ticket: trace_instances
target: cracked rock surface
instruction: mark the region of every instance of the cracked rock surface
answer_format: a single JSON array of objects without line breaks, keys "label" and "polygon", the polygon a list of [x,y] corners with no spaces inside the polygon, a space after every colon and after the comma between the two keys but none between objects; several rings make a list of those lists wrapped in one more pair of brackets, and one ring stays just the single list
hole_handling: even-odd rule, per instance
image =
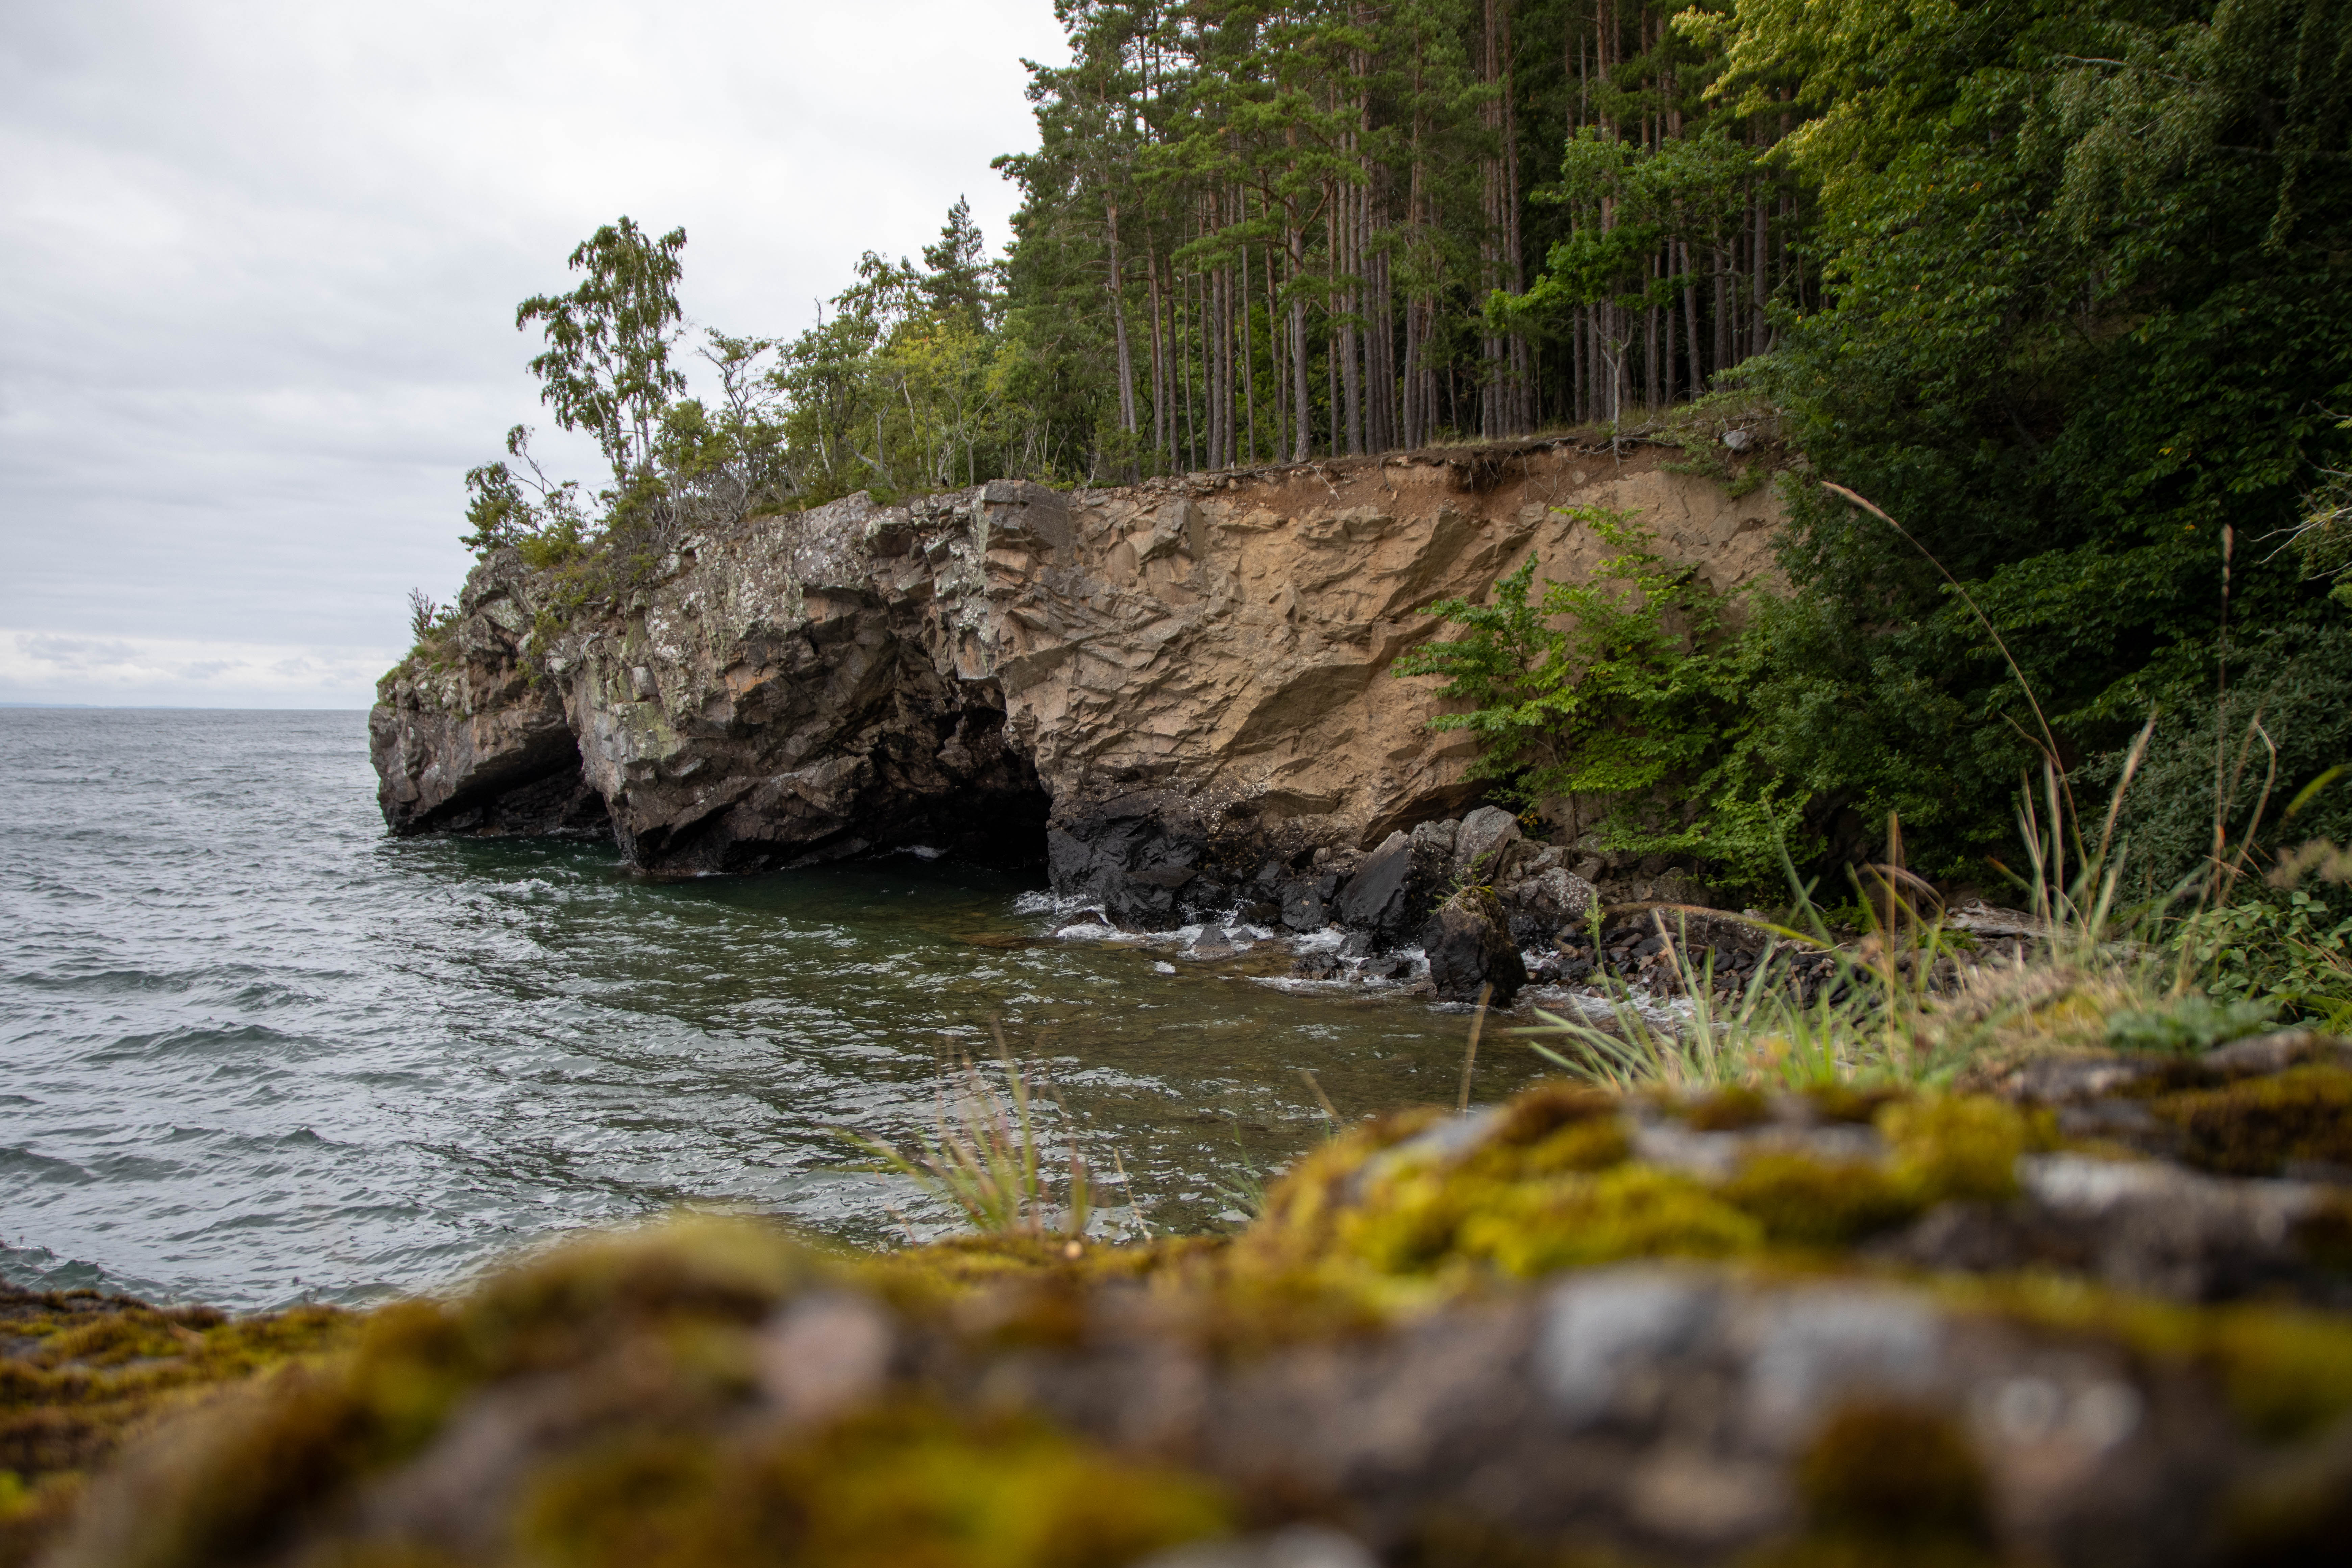
[{"label": "cracked rock surface", "polygon": [[[1398,654],[1438,631],[1426,606],[1445,596],[1481,597],[1533,550],[1558,576],[1590,569],[1605,547],[1557,508],[1594,503],[1638,510],[1666,552],[1727,592],[1767,574],[1777,503],[1665,471],[1650,452],[1618,458],[1553,442],[1468,465],[1425,454],[1062,492],[1009,481],[884,508],[860,496],[683,541],[633,584],[574,604],[562,570],[534,573],[510,552],[489,558],[467,580],[452,626],[384,678],[370,730],[384,816],[395,832],[605,832],[646,870],[719,871],[782,867],[918,844],[997,859],[1046,860],[1057,891],[1095,900],[1119,924],[1161,930],[1245,898],[1273,902],[1285,923],[1330,918],[1339,885],[1292,910],[1281,881],[1350,873],[1393,835],[1473,805],[1465,738],[1429,731],[1434,681],[1391,677]],[[1364,924],[1410,941],[1430,902],[1363,889]],[[1526,865],[1525,903],[1566,906],[1579,896],[1563,867]]]}]

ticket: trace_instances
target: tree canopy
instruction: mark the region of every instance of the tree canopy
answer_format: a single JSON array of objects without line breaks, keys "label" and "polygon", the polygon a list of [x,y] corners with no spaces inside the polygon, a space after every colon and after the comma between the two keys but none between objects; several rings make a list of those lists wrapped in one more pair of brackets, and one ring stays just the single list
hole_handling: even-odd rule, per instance
[{"label": "tree canopy", "polygon": [[[1811,472],[1870,496],[1903,531],[1795,477],[1785,596],[1756,605],[1741,636],[1738,756],[1711,752],[1708,776],[1802,802],[1817,841],[1855,854],[1892,811],[1938,865],[1962,868],[2011,836],[2006,801],[2042,745],[2019,679],[2045,710],[2065,769],[2096,773],[2156,706],[2179,722],[2332,733],[2279,673],[2346,646],[2331,581],[2352,563],[2352,0],[1683,0],[1060,1],[1067,57],[1030,66],[1037,148],[997,161],[1023,197],[1005,249],[992,254],[961,200],[917,263],[869,252],[816,322],[793,338],[704,337],[722,393],[709,405],[681,395],[680,232],[655,238],[625,217],[573,252],[576,289],[519,308],[545,342],[532,363],[558,423],[595,435],[612,471],[597,499],[539,473],[523,430],[471,477],[470,543],[571,550],[611,530],[661,532],[700,514],[809,504],[861,489],[886,498],[1009,475],[1076,484],[1486,438],[1587,423],[1647,428],[1678,403],[1726,393],[1774,407]],[[2228,685],[2231,659],[2277,700]]]}]

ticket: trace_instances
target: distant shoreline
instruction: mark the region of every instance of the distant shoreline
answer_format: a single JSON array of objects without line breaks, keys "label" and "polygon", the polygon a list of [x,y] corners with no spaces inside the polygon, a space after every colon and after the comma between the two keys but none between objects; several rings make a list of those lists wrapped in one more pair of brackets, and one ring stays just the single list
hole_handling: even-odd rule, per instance
[{"label": "distant shoreline", "polygon": [[248,713],[281,712],[289,713],[334,712],[344,713],[369,711],[365,706],[344,708],[307,707],[215,707],[206,705],[136,703],[114,704],[0,700],[0,710],[57,710],[113,711],[231,712]]}]

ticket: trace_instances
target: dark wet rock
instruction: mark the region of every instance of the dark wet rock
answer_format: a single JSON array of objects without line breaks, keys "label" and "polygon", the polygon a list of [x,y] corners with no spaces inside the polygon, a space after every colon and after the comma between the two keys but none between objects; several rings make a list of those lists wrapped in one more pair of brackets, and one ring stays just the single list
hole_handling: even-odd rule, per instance
[{"label": "dark wet rock", "polygon": [[1597,896],[1591,884],[1555,865],[1534,873],[1497,891],[1515,941],[1526,946],[1538,946],[1551,940],[1559,931],[1575,927],[1584,921],[1593,907]]},{"label": "dark wet rock", "polygon": [[1491,987],[1491,1004],[1507,1007],[1528,981],[1524,962],[1509,933],[1507,919],[1492,892],[1478,889],[1465,889],[1438,908],[1420,934],[1437,997],[1444,1001],[1475,1002],[1480,999],[1483,988]]},{"label": "dark wet rock", "polygon": [[1423,822],[1412,828],[1407,841],[1414,879],[1439,897],[1450,894],[1454,887],[1453,857],[1459,828],[1459,822],[1448,819]]},{"label": "dark wet rock", "polygon": [[1284,886],[1281,906],[1283,924],[1293,931],[1309,933],[1322,930],[1328,921],[1324,904],[1316,883],[1302,880],[1288,883]]},{"label": "dark wet rock", "polygon": [[1184,950],[1186,956],[1200,960],[1222,959],[1234,956],[1239,951],[1231,932],[1215,927],[1202,929]]},{"label": "dark wet rock", "polygon": [[1295,977],[1312,980],[1326,981],[1339,978],[1345,973],[1346,966],[1335,952],[1325,949],[1314,949],[1297,956],[1289,972]]},{"label": "dark wet rock", "polygon": [[1048,830],[1046,843],[1050,872],[1056,893],[1097,901],[1110,922],[1127,929],[1162,930],[1180,924],[1190,903],[1182,895],[1199,880],[1206,847],[1200,835],[1160,795],[1138,793],[1108,799]]},{"label": "dark wet rock", "polygon": [[1360,959],[1371,954],[1373,943],[1371,934],[1362,930],[1349,932],[1342,941],[1339,952],[1341,957],[1350,959]]},{"label": "dark wet rock", "polygon": [[1392,833],[1364,859],[1354,874],[1338,891],[1333,912],[1337,919],[1352,929],[1374,934],[1385,943],[1400,940],[1406,931],[1414,870],[1410,837],[1400,830]]}]

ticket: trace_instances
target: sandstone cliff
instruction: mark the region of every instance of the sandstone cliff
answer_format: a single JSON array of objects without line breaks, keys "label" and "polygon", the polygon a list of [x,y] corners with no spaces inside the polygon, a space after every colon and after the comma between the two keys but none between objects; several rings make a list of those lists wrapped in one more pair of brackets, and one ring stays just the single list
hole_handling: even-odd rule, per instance
[{"label": "sandstone cliff", "polygon": [[1425,606],[1447,595],[1478,596],[1535,551],[1551,576],[1589,571],[1602,545],[1559,509],[1592,503],[1638,510],[1667,552],[1727,591],[1768,573],[1777,505],[1769,490],[1737,500],[1706,479],[1668,472],[1653,450],[1614,455],[1562,442],[1213,475],[1070,493],[1006,481],[888,508],[859,497],[687,540],[627,595],[553,612],[561,584],[504,552],[471,574],[452,632],[386,676],[370,728],[386,821],[398,832],[611,831],[633,863],[656,872],[781,868],[918,844],[1002,861],[1048,858],[1056,890],[1096,897],[1122,921],[1164,927],[1189,909],[1226,908],[1262,870],[1344,869],[1394,832],[1472,805],[1466,739],[1430,732],[1434,682],[1390,676],[1398,654],[1437,630]]}]

